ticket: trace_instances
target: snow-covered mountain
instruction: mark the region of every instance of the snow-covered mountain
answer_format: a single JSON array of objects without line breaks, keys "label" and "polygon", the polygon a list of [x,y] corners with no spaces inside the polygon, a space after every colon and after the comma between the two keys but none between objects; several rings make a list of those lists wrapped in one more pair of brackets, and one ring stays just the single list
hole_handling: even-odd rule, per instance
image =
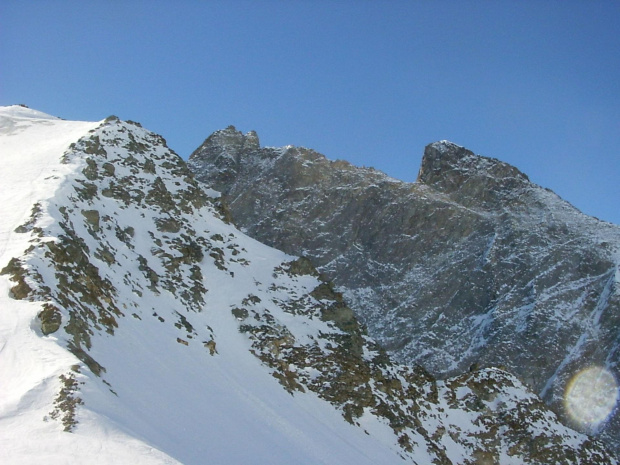
[{"label": "snow-covered mountain", "polygon": [[[312,150],[290,146],[279,148],[261,147],[256,133],[243,134],[231,127],[213,133],[191,156],[188,165],[199,179],[223,193],[235,224],[251,236],[287,252],[308,257],[337,286],[370,333],[395,359],[408,364],[421,364],[435,376],[455,376],[474,367],[503,366],[516,375],[542,397],[568,424],[599,435],[620,450],[620,415],[610,415],[618,396],[615,378],[620,380],[620,227],[584,215],[550,191],[530,182],[519,170],[496,159],[479,156],[446,140],[426,147],[417,183],[404,183],[375,170],[356,167],[344,161],[331,161]],[[565,402],[567,392],[587,370],[603,374],[589,383],[601,386],[604,408],[599,410],[585,401],[589,414],[576,414]]]},{"label": "snow-covered mountain", "polygon": [[393,363],[383,349],[368,336],[343,299],[306,259],[288,255],[251,239],[226,222],[226,212],[217,192],[201,185],[163,139],[136,124],[111,117],[96,123],[66,121],[19,106],[0,108],[0,154],[3,166],[0,211],[0,461],[4,464],[76,463],[189,464],[220,463],[234,464],[519,463],[617,463],[596,440],[563,426],[541,401],[512,375],[497,369],[477,370],[439,382],[422,369]]}]

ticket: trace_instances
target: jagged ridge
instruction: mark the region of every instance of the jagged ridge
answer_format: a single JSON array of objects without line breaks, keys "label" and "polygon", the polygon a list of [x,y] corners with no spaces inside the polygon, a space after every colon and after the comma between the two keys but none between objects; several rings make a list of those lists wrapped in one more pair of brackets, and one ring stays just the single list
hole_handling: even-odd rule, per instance
[{"label": "jagged ridge", "polygon": [[[569,423],[562,404],[565,387],[573,375],[589,365],[601,365],[619,377],[619,298],[620,228],[583,215],[553,193],[534,184],[517,169],[498,160],[475,155],[470,151],[446,140],[427,146],[417,184],[400,182],[374,170],[354,167],[345,162],[331,161],[311,150],[293,147],[229,150],[210,138],[190,156],[189,165],[199,179],[223,193],[236,224],[252,236],[288,252],[308,256],[338,287],[373,336],[401,362],[421,364],[438,376],[463,373],[471,366],[506,366],[542,396]],[[616,446],[620,422],[616,415],[606,425],[601,435]],[[227,137],[243,140],[246,136],[228,127]],[[222,159],[235,160],[224,166]]]}]

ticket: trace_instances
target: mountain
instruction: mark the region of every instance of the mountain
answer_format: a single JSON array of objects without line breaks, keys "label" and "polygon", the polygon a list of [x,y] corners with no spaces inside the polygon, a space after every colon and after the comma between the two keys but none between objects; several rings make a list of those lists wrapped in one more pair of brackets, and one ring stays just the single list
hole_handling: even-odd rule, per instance
[{"label": "mountain", "polygon": [[494,368],[477,370],[439,381],[422,368],[394,363],[358,322],[343,298],[307,259],[285,254],[251,239],[226,221],[227,213],[219,194],[196,181],[183,160],[167,147],[164,139],[135,123],[112,117],[96,123],[66,121],[20,106],[0,107],[0,152],[2,159],[0,270],[0,459],[3,464],[77,463],[102,464],[305,463],[310,464],[415,463],[618,463],[599,442],[562,425],[551,411],[514,376]]},{"label": "mountain", "polygon": [[[543,398],[566,424],[598,436],[620,451],[620,415],[610,415],[618,396],[616,379],[620,379],[620,227],[586,216],[549,190],[536,185],[516,168],[498,160],[477,155],[451,142],[443,141],[427,145],[416,183],[401,182],[373,169],[356,167],[344,161],[331,161],[313,150],[290,146],[279,148],[261,147],[256,133],[243,134],[232,127],[215,132],[191,155],[188,164],[198,179],[222,193],[235,224],[250,236],[286,252],[307,257],[337,287],[368,331],[398,362],[413,365],[419,364],[437,377],[458,376],[471,368],[501,366],[514,374]],[[578,413],[565,398],[579,381],[595,372],[590,401],[578,401],[587,411]]]}]

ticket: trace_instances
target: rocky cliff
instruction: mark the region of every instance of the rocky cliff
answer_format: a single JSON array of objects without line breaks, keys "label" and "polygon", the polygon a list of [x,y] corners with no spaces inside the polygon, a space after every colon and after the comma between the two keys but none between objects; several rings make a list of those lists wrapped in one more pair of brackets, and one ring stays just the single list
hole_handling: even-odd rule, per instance
[{"label": "rocky cliff", "polygon": [[[421,365],[438,377],[460,374],[477,367],[501,366],[516,374],[558,412],[566,423],[595,434],[618,447],[620,418],[594,415],[586,421],[565,408],[565,395],[576,375],[588,367],[599,367],[609,380],[620,376],[620,227],[584,215],[550,191],[532,183],[518,169],[495,159],[480,156],[445,140],[426,147],[417,182],[405,184],[378,171],[329,160],[312,150],[294,147],[261,148],[255,133],[243,134],[230,127],[212,134],[191,156],[188,164],[199,180],[222,192],[236,224],[251,236],[287,252],[308,257],[340,290],[369,331],[398,361]],[[613,380],[604,396],[618,396]]]}]

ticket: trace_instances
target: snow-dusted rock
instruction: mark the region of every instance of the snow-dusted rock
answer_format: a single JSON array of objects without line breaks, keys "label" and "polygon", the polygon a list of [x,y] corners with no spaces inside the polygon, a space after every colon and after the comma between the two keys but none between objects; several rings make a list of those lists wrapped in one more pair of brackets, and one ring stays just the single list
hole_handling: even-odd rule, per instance
[{"label": "snow-dusted rock", "polygon": [[[468,371],[469,367],[505,366],[541,396],[569,424],[597,434],[620,448],[620,419],[617,415],[606,421],[580,423],[570,418],[563,406],[565,390],[576,373],[591,366],[600,366],[620,379],[620,227],[584,215],[550,191],[532,183],[518,169],[495,159],[479,156],[451,142],[441,141],[426,147],[417,183],[403,183],[372,169],[355,167],[343,161],[330,161],[318,153],[300,147],[260,148],[244,145],[247,136],[231,128],[214,133],[190,156],[189,165],[199,179],[223,193],[235,223],[251,236],[289,253],[307,256],[337,286],[368,330],[399,362],[422,365],[436,376],[452,376]],[[238,140],[235,145],[220,145],[221,138]]]}]

